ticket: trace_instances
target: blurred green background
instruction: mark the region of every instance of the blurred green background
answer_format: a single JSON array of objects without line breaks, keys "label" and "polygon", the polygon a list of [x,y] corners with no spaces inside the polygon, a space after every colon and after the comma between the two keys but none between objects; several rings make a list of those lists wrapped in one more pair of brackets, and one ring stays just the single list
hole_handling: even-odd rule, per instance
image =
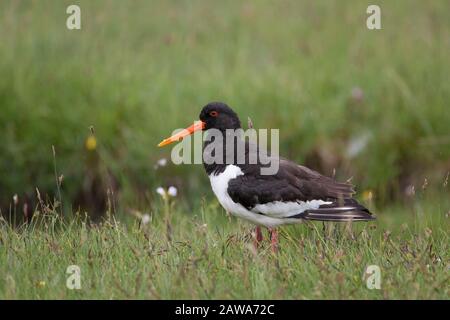
[{"label": "blurred green background", "polygon": [[[188,209],[200,201],[199,195],[213,196],[201,165],[157,166],[157,161],[163,158],[170,159],[170,148],[158,149],[155,145],[175,129],[191,124],[197,118],[202,106],[211,101],[225,101],[238,112],[244,124],[249,115],[256,128],[280,128],[281,154],[331,176],[335,168],[339,180],[352,177],[360,196],[369,196],[380,205],[406,200],[417,190],[427,187],[448,196],[447,178],[450,167],[450,58],[450,1],[376,1],[381,8],[382,30],[366,29],[366,7],[374,1],[68,1],[20,1],[2,0],[0,4],[0,205],[3,214],[10,214],[14,194],[18,195],[18,203],[31,212],[36,204],[36,186],[43,200],[61,198],[66,212],[78,211],[101,212],[113,204],[123,208],[151,209],[157,186],[176,185]],[[66,9],[71,3],[81,6],[81,30],[68,30]],[[61,179],[61,197],[58,196],[57,178]]]}]

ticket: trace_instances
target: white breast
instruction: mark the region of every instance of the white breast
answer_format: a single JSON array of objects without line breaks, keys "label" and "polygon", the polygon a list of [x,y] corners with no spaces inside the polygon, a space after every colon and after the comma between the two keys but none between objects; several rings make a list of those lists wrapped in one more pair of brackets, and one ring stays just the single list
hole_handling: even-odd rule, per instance
[{"label": "white breast", "polygon": [[242,170],[238,166],[232,165],[228,165],[225,170],[221,173],[217,175],[212,174],[209,176],[212,189],[221,205],[229,212],[234,214],[241,211],[243,209],[247,210],[243,206],[238,203],[235,203],[228,194],[227,190],[229,181],[243,174]]}]

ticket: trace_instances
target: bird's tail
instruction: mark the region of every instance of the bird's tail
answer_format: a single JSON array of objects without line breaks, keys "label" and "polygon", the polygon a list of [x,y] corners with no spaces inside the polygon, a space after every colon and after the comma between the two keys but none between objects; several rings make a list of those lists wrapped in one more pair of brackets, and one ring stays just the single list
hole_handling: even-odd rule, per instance
[{"label": "bird's tail", "polygon": [[307,210],[297,215],[289,217],[292,218],[297,218],[306,220],[325,221],[343,222],[354,221],[366,221],[375,220],[375,218],[368,209],[363,206],[353,199],[345,199],[343,200],[337,200],[331,204],[323,205],[317,209],[313,209]]}]

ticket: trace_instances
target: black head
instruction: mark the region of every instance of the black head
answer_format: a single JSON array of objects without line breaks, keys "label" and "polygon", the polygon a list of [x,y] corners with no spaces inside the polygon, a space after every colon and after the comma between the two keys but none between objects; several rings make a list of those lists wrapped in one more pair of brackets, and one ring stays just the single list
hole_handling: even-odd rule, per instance
[{"label": "black head", "polygon": [[204,130],[208,129],[213,128],[221,130],[232,129],[236,129],[241,128],[240,120],[237,115],[229,106],[224,103],[220,102],[212,102],[203,107],[199,117],[205,124]]},{"label": "black head", "polygon": [[162,141],[157,145],[160,147],[179,141],[185,137],[190,135],[199,130],[217,129],[223,131],[227,129],[237,129],[241,128],[239,119],[236,113],[229,107],[225,104],[220,102],[212,102],[205,106],[202,110],[199,117],[201,121],[197,121],[192,125]]}]

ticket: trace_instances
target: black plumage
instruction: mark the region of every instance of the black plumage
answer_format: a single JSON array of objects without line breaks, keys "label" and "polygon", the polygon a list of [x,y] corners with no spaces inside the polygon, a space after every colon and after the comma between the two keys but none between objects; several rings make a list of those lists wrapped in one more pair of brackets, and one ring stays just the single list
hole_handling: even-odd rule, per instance
[{"label": "black plumage", "polygon": [[[328,221],[365,221],[374,219],[369,210],[352,198],[354,191],[352,184],[339,182],[310,169],[283,158],[271,158],[279,163],[279,171],[273,175],[261,175],[261,163],[253,164],[240,164],[235,158],[225,159],[226,155],[229,151],[224,143],[224,156],[223,163],[204,164],[206,172],[210,175],[217,175],[223,172],[229,164],[237,165],[244,173],[229,181],[227,191],[233,201],[240,204],[249,210],[254,210],[256,205],[278,202],[304,202],[314,200],[323,200],[331,203],[322,205],[318,208],[292,214],[285,218]],[[228,129],[241,129],[240,121],[236,113],[225,104],[216,102],[206,105],[201,112],[200,118],[205,124],[204,131],[213,128],[224,132]],[[253,149],[249,147],[249,143],[237,138],[236,143],[245,143],[246,157]],[[257,150],[258,154],[263,151]],[[205,143],[204,148],[209,144]]]}]

